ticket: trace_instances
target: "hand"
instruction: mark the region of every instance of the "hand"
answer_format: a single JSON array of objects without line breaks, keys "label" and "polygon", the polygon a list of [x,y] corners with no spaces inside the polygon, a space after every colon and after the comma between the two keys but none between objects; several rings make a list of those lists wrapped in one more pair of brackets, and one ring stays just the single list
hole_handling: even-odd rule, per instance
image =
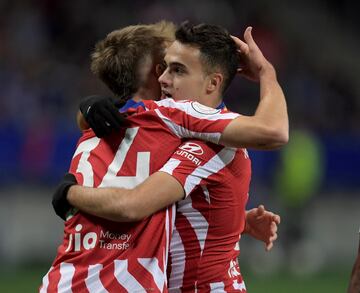
[{"label": "hand", "polygon": [[263,55],[261,51],[255,42],[252,36],[252,27],[247,27],[244,33],[244,41],[243,41],[233,35],[232,38],[238,47],[238,51],[240,56],[240,67],[237,72],[242,76],[250,80],[255,81],[259,81],[261,72],[266,69],[270,68],[274,70],[271,64]]},{"label": "hand", "polygon": [[103,137],[110,134],[112,130],[118,130],[122,126],[126,125],[126,118],[119,112],[119,108],[120,104],[110,97],[108,97],[93,95],[95,96],[90,96],[83,99],[80,104],[80,110],[84,117],[86,121],[93,130],[97,137]]},{"label": "hand", "polygon": [[246,222],[244,232],[249,234],[253,237],[264,242],[265,244],[265,250],[267,251],[271,250],[273,246],[273,242],[277,239],[277,227],[280,223],[280,216],[271,212],[265,210],[265,207],[262,205],[260,205],[256,208],[254,208],[246,212]]},{"label": "hand", "polygon": [[69,203],[67,199],[67,194],[70,187],[74,185],[77,185],[77,181],[74,175],[70,173],[66,173],[54,193],[52,199],[52,204],[55,212],[61,219],[66,220],[66,215],[69,211],[71,209],[71,205]]}]

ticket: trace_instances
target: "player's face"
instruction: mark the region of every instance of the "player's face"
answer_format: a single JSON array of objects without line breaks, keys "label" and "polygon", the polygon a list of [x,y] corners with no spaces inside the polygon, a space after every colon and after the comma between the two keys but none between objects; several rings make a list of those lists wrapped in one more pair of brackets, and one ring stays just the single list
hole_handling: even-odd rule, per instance
[{"label": "player's face", "polygon": [[202,98],[206,95],[206,86],[208,79],[203,69],[203,66],[200,59],[200,52],[197,48],[187,45],[182,44],[176,40],[167,50],[164,60],[166,68],[163,73],[159,78],[163,96],[171,97],[175,100],[189,99],[201,102]]}]

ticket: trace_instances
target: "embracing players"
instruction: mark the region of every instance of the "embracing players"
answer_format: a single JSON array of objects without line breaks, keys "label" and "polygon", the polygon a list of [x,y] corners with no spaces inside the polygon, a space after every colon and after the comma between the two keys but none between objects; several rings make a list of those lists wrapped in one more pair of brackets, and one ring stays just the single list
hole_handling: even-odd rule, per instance
[{"label": "embracing players", "polygon": [[[80,190],[78,186],[70,187],[69,202],[87,212],[110,219],[133,220],[145,217],[169,204],[185,197],[178,205],[177,240],[172,243],[172,267],[169,285],[187,291],[208,291],[220,288],[224,290],[245,290],[242,281],[236,259],[238,252],[237,243],[244,225],[244,211],[247,198],[250,164],[246,151],[216,146],[211,143],[220,143],[232,146],[251,146],[259,148],[271,148],[279,146],[287,141],[287,117],[285,103],[282,92],[276,80],[275,71],[262,55],[252,39],[250,29],[245,32],[245,43],[237,39],[244,62],[243,73],[250,77],[260,79],[261,99],[255,115],[251,117],[240,116],[221,109],[216,110],[204,107],[200,104],[187,102],[175,103],[169,99],[159,102],[146,101],[128,110],[130,127],[101,140],[95,137],[90,130],[85,133],[74,156],[71,170],[80,184],[93,187],[119,186],[136,189],[108,190],[108,199],[99,194],[106,189]],[[50,272],[44,279],[42,291],[63,288],[67,290],[126,290],[131,292],[148,288],[157,291],[166,290],[165,273],[173,210],[169,207],[140,222],[124,225],[97,218],[84,213],[77,213],[66,222],[64,242]],[[165,94],[175,97],[181,90],[197,90],[197,98],[203,101],[220,101],[223,92],[235,73],[238,64],[230,64],[235,70],[224,69],[222,62],[208,57],[192,37],[211,35],[215,38],[224,36],[222,46],[215,42],[214,49],[225,48],[237,57],[235,42],[219,27],[204,25],[191,27],[184,25],[177,32],[178,41],[170,47],[166,60],[168,66],[161,80]],[[204,139],[212,142],[207,144],[200,141],[181,143],[181,139],[191,137]],[[76,203],[77,198],[81,201],[81,192],[91,192],[85,195],[87,207]],[[150,60],[149,72],[156,72],[156,66]],[[163,168],[137,187],[147,176],[161,168],[165,164]],[[138,84],[146,89],[146,78]],[[186,235],[186,226],[191,228],[190,236]],[[192,68],[200,74],[200,80],[194,73]],[[100,197],[103,204],[97,205]],[[109,216],[108,207],[113,207]],[[152,51],[150,57],[154,58]]]}]

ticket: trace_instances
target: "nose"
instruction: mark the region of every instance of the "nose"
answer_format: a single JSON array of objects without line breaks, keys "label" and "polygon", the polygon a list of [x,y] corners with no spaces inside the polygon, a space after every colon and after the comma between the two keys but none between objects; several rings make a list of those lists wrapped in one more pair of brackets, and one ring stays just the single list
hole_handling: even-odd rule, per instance
[{"label": "nose", "polygon": [[168,71],[168,67],[167,70],[166,68],[160,76],[159,76],[158,80],[161,85],[166,87],[167,86],[168,86],[170,81],[169,78]]}]

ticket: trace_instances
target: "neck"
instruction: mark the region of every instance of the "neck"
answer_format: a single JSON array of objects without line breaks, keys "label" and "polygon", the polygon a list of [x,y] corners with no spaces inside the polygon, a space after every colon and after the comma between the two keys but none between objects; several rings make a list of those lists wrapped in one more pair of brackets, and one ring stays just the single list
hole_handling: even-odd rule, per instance
[{"label": "neck", "polygon": [[139,102],[144,99],[139,95],[136,93],[132,96],[132,100],[134,100],[135,102]]},{"label": "neck", "polygon": [[136,102],[140,102],[142,100],[146,100],[150,98],[147,92],[144,88],[140,87],[142,88],[139,88],[137,92],[134,94],[132,99]]},{"label": "neck", "polygon": [[199,98],[200,99],[196,99],[196,101],[204,105],[212,108],[216,108],[221,104],[222,100],[222,98],[220,94],[216,95],[211,95]]}]

